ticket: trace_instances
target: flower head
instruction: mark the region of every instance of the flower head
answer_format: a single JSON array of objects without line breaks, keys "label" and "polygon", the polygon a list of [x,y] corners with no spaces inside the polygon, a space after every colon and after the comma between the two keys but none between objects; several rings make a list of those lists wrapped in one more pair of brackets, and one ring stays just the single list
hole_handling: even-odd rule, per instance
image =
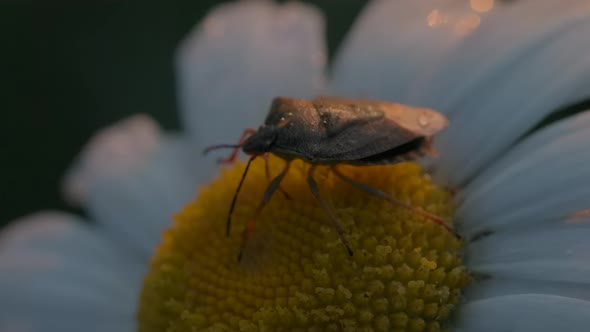
[{"label": "flower head", "polygon": [[[410,331],[438,331],[454,309],[459,304],[461,291],[470,279],[461,259],[461,241],[445,228],[402,207],[394,206],[380,197],[368,195],[338,178],[325,167],[316,175],[336,214],[343,223],[355,252],[354,257],[349,257],[325,212],[315,203],[305,181],[308,165],[296,160],[282,184],[289,197],[274,197],[257,222],[253,237],[242,261],[237,264],[236,257],[241,239],[240,235],[262,197],[267,185],[263,162],[254,165],[251,175],[246,181],[235,217],[233,234],[227,239],[222,225],[227,216],[227,209],[243,171],[243,164],[223,171],[221,177],[201,190],[197,200],[184,208],[171,228],[164,233],[163,243],[158,247],[145,281],[139,308],[140,331],[183,331],[195,329],[256,331],[262,326],[271,331],[303,329],[356,331],[373,328],[377,331],[404,329]],[[393,194],[397,198],[441,215],[450,215],[452,209],[450,193],[436,187],[416,164],[405,163],[392,166],[358,167],[343,167],[342,171],[357,180]],[[273,158],[274,171],[279,171],[280,159]]]}]

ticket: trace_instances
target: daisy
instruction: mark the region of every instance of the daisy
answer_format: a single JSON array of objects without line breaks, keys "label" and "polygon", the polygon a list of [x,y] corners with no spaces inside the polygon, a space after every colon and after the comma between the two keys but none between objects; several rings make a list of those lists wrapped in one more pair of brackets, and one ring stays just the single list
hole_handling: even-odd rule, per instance
[{"label": "daisy", "polygon": [[[312,8],[296,3],[280,6],[264,2],[241,2],[217,7],[182,43],[177,61],[185,133],[165,133],[147,116],[134,116],[96,135],[65,178],[64,191],[69,200],[85,207],[94,224],[62,212],[41,212],[16,221],[0,235],[0,331],[380,331],[565,331],[584,331],[590,322],[588,222],[590,112],[582,112],[530,133],[549,113],[587,97],[590,69],[586,37],[590,32],[590,8],[585,1],[520,1],[494,5],[494,1],[375,1],[367,6],[335,60],[327,79],[322,17]],[[241,163],[221,168],[197,153],[210,144],[230,142],[245,128],[261,124],[273,96],[308,97],[325,93],[388,100],[436,109],[448,116],[452,125],[436,138],[440,157],[428,163],[429,174],[416,162],[378,167],[343,167],[349,176],[426,210],[452,219],[463,240],[416,214],[354,189],[320,166],[317,178],[321,190],[348,233],[356,255],[348,258],[338,236],[310,194],[304,178],[308,165],[296,161],[282,185],[290,198],[276,194],[258,220],[242,264],[235,261],[241,230],[253,213],[267,185],[263,162],[255,163],[243,186],[229,238],[224,235],[227,208],[245,165]],[[271,173],[279,173],[284,161],[270,158]]]}]

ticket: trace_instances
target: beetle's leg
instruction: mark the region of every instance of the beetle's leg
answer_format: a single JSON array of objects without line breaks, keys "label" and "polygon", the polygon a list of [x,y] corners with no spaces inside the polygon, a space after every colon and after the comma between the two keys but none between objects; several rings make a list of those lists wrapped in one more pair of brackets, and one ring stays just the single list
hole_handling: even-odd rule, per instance
[{"label": "beetle's leg", "polygon": [[[269,162],[269,158],[270,154],[268,153],[266,153],[262,155],[265,162],[265,173],[268,181],[271,181],[270,167]],[[278,190],[282,193],[287,200],[291,200],[291,198],[289,194],[281,187],[279,186]]]},{"label": "beetle's leg", "polygon": [[348,238],[341,224],[336,217],[333,212],[322,198],[321,198],[317,184],[313,176],[316,166],[317,165],[312,165],[309,170],[307,179],[310,189],[312,193],[323,210],[327,213],[330,218],[350,256],[353,256],[353,252],[350,245]]},{"label": "beetle's leg", "polygon": [[248,128],[243,131],[243,132],[238,142],[237,147],[234,148],[229,156],[224,159],[220,159],[219,158],[218,163],[223,164],[230,164],[234,162],[237,157],[238,154],[240,149],[246,138],[250,135],[255,134],[256,130],[252,128]]},{"label": "beetle's leg", "polygon": [[358,182],[347,176],[343,174],[338,170],[336,166],[332,166],[333,172],[340,178],[346,182],[359,189],[382,198],[388,201],[393,204],[406,208],[438,224],[446,229],[457,237],[461,237],[454,231],[454,229],[447,224],[447,220],[406,203],[399,200],[378,189],[362,183]]},{"label": "beetle's leg", "polygon": [[263,159],[265,163],[265,174],[268,181],[271,181],[270,167],[269,162],[269,153],[266,153],[262,155]]},{"label": "beetle's leg", "polygon": [[234,210],[238,195],[240,191],[244,181],[247,173],[253,160],[258,156],[256,155],[252,155],[252,156],[248,161],[245,168],[244,172],[241,178],[232,200],[229,211],[226,226],[226,236],[229,236],[230,232],[231,224],[231,218]]},{"label": "beetle's leg", "polygon": [[290,162],[287,162],[284,168],[279,175],[278,175],[271,181],[264,194],[262,202],[258,205],[254,213],[254,217],[250,219],[247,223],[245,228],[242,234],[242,241],[238,255],[238,262],[241,261],[242,255],[249,236],[252,231],[257,219],[265,205],[266,205],[280,184],[290,167]]}]

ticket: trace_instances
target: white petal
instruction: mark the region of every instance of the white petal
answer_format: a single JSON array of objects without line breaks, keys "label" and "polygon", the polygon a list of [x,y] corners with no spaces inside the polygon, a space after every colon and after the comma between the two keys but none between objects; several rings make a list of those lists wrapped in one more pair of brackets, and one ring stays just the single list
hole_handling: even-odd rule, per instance
[{"label": "white petal", "polygon": [[35,332],[119,331],[126,332],[134,329],[134,318],[136,303],[144,267],[125,253],[120,251],[111,243],[105,240],[75,217],[66,214],[49,212],[34,215],[17,221],[0,235],[0,303],[0,330],[4,331],[19,328]]},{"label": "white petal", "polygon": [[72,203],[78,205],[85,203],[91,187],[105,177],[117,176],[130,173],[143,165],[158,147],[159,143],[159,127],[152,119],[145,115],[135,115],[102,130],[93,136],[64,178],[63,183],[63,189],[66,199]]},{"label": "white petal", "polygon": [[540,294],[555,295],[579,299],[581,300],[590,301],[590,285],[581,283],[563,282],[543,281],[524,279],[504,279],[495,277],[489,279],[473,282],[468,288],[465,293],[465,298],[469,301],[508,295],[525,294]]},{"label": "white petal", "polygon": [[530,229],[492,234],[468,245],[466,261],[470,271],[486,275],[492,278],[548,281],[555,282],[567,282],[583,284],[590,284],[590,243],[590,225],[564,224],[560,226],[549,226],[538,229]]},{"label": "white petal", "polygon": [[587,198],[590,193],[590,170],[587,166],[590,162],[590,130],[590,112],[586,112],[562,121],[526,139],[511,151],[495,166],[480,175],[478,179],[465,189],[461,195],[462,202],[457,214],[457,221],[465,235],[469,236],[484,231],[494,231],[508,227],[516,227],[566,219],[577,211],[590,208]]},{"label": "white petal", "polygon": [[331,93],[355,97],[376,98],[423,106],[434,107],[424,99],[411,99],[410,92],[414,86],[419,77],[428,71],[425,67],[435,62],[461,42],[465,35],[456,31],[454,25],[474,15],[469,9],[467,2],[449,0],[429,1],[405,1],[375,0],[366,7],[343,44],[334,64],[334,80],[331,87]]},{"label": "white petal", "polygon": [[90,142],[75,165],[65,178],[64,189],[71,199],[85,204],[89,212],[110,235],[113,239],[127,245],[145,260],[150,256],[153,249],[160,240],[160,232],[170,224],[172,214],[180,209],[182,205],[196,194],[199,181],[207,178],[203,168],[197,162],[201,157],[199,153],[189,146],[188,140],[178,137],[169,137],[161,135],[156,123],[146,116],[135,116],[116,124],[98,133]]},{"label": "white petal", "polygon": [[496,161],[458,193],[458,200],[465,203],[478,199],[481,195],[506,179],[511,174],[506,172],[506,168],[519,169],[514,167],[515,162],[526,163],[528,155],[539,153],[538,149],[549,142],[553,142],[573,133],[586,131],[590,126],[590,112],[586,111],[553,123],[535,132],[512,148],[500,159]]},{"label": "white petal", "polygon": [[173,214],[181,209],[183,205],[196,195],[198,179],[202,173],[201,168],[195,161],[194,157],[199,155],[187,144],[187,140],[176,137],[171,137],[161,142],[161,147],[154,155],[150,163],[145,165],[142,169],[125,176],[108,178],[97,184],[90,194],[88,206],[90,215],[99,222],[99,227],[104,228],[112,239],[129,246],[139,255],[143,261],[147,261],[156,245],[160,242],[162,230],[170,226]]},{"label": "white petal", "polygon": [[[318,11],[306,5],[295,3],[276,5],[271,2],[243,1],[218,7],[182,42],[177,59],[177,72],[180,92],[180,105],[185,126],[189,131],[198,151],[209,145],[224,143],[236,143],[243,130],[249,127],[256,128],[263,123],[273,97],[281,95],[296,97],[310,97],[320,92],[324,84],[324,72],[326,57],[323,33],[323,20]],[[207,164],[210,173],[213,169],[214,157],[202,162]]]},{"label": "white petal", "polygon": [[558,108],[577,101],[587,95],[587,87],[590,82],[590,58],[582,55],[588,53],[590,45],[585,42],[590,32],[590,7],[585,0],[563,2],[543,1],[521,1],[508,5],[504,9],[490,15],[485,23],[452,53],[448,54],[447,62],[439,65],[440,71],[428,79],[422,92],[425,98],[433,98],[433,106],[450,115],[451,127],[440,135],[437,146],[441,153],[438,177],[459,186],[466,182],[547,115]]},{"label": "white petal", "polygon": [[504,296],[476,301],[462,305],[457,315],[458,320],[456,324],[462,332],[472,331],[481,332],[515,332],[519,331],[552,332],[556,331],[565,332],[578,332],[587,330],[590,319],[590,302],[571,298],[547,295],[524,294],[522,295]]}]

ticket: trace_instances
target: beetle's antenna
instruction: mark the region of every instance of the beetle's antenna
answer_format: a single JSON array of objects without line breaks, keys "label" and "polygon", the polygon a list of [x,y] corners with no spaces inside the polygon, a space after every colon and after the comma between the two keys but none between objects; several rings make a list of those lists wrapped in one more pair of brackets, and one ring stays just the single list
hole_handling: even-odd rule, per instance
[{"label": "beetle's antenna", "polygon": [[331,166],[333,172],[341,179],[355,187],[368,193],[382,198],[388,201],[393,204],[403,207],[412,211],[430,220],[443,227],[453,234],[458,238],[461,237],[455,232],[453,228],[448,225],[446,220],[440,217],[401,201],[391,196],[380,190],[362,183],[358,182],[347,176],[343,174],[338,170],[336,166]]},{"label": "beetle's antenna", "polygon": [[237,144],[226,144],[214,145],[207,148],[203,151],[203,154],[206,154],[213,150],[225,148],[232,148],[233,150],[231,154],[226,158],[218,160],[218,163],[229,164],[234,162],[238,154],[239,150],[244,144],[248,136],[256,133],[256,129],[248,128],[243,131],[239,140]]},{"label": "beetle's antenna", "polygon": [[342,226],[333,212],[321,197],[319,194],[319,190],[316,182],[313,176],[316,167],[313,163],[308,172],[307,180],[311,191],[314,196],[321,207],[329,216],[350,256],[353,256],[353,252],[350,245],[347,235]]},{"label": "beetle's antenna", "polygon": [[202,154],[205,155],[214,150],[228,148],[232,148],[236,149],[242,147],[242,144],[218,144],[220,145],[216,145],[210,146],[206,148],[202,151]]},{"label": "beetle's antenna", "polygon": [[232,216],[238,196],[244,181],[247,173],[253,160],[258,156],[256,155],[252,155],[252,156],[248,161],[247,163],[243,174],[236,190],[233,197],[230,207],[227,221],[226,226],[226,236],[229,236],[230,232],[231,224],[231,220]]},{"label": "beetle's antenna", "polygon": [[243,252],[249,236],[253,229],[256,221],[265,205],[266,205],[280,184],[290,167],[290,162],[288,161],[281,173],[274,178],[269,185],[266,190],[264,194],[262,202],[258,206],[253,217],[248,221],[244,230],[242,234],[242,241],[238,255],[237,259],[240,263],[242,256]]}]

